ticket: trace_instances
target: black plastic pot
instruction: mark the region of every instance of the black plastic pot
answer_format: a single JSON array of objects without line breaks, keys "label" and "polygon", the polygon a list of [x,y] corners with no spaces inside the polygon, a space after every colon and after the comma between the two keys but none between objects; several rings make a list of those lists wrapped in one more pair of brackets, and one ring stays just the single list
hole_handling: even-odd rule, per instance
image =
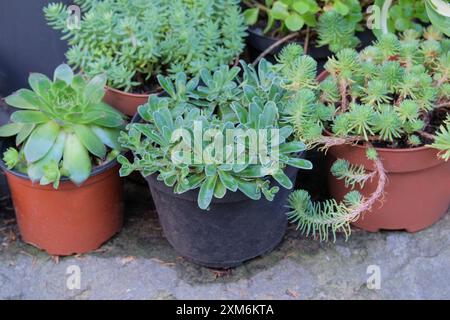
[{"label": "black plastic pot", "polygon": [[[27,80],[30,72],[39,72],[51,76],[55,68],[60,64],[65,61],[65,53],[67,49],[66,42],[60,40],[61,34],[46,24],[43,9],[52,0],[2,0],[0,6],[0,94],[7,95],[16,90],[28,86]],[[60,0],[57,2],[62,2],[68,4],[72,4],[73,0]]]},{"label": "black plastic pot", "polygon": [[[251,200],[241,192],[228,192],[223,199],[214,199],[208,211],[199,209],[197,202],[198,189],[181,194],[174,194],[173,189],[168,187],[164,183],[157,180],[157,175],[150,175],[147,179],[165,236],[176,251],[186,258],[201,265],[214,268],[228,268],[237,266],[245,261],[267,253],[274,249],[281,241],[285,233],[287,225],[287,218],[285,205],[290,191],[282,187],[272,202],[268,201],[264,198],[258,201]],[[298,170],[296,168],[288,167],[286,173],[294,183]]]},{"label": "black plastic pot", "polygon": [[[264,35],[260,28],[249,28],[248,31],[247,44],[254,50],[251,50],[252,58],[255,59],[263,52],[277,41],[279,39],[272,38]],[[328,49],[328,46],[318,47],[310,45],[308,50],[308,54],[320,63],[318,64],[322,66],[325,61],[334,54]],[[357,33],[357,37],[360,39],[361,43],[359,47],[363,48],[371,44],[375,37],[370,29],[365,31]],[[274,58],[282,49],[286,44],[293,43],[292,41],[288,41],[273,49],[265,58],[270,61],[274,62]],[[294,41],[303,47],[305,43],[302,41]]]}]

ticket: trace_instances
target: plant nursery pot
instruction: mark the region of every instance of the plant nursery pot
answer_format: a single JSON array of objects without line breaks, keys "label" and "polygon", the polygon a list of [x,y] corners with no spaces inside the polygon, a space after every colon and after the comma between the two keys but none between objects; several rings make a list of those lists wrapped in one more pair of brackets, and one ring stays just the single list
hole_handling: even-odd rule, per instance
[{"label": "plant nursery pot", "polygon": [[104,98],[104,102],[112,106],[126,115],[131,116],[131,117],[135,115],[139,106],[144,104],[148,101],[150,94],[138,94],[128,93],[123,91],[108,87],[104,88],[106,90]]},{"label": "plant nursery pot", "polygon": [[[384,195],[373,207],[353,224],[357,227],[372,232],[376,232],[380,230],[405,230],[409,232],[415,232],[430,226],[442,217],[448,210],[450,203],[450,162],[446,162],[437,158],[437,150],[426,147],[410,149],[396,149],[376,148],[387,173],[387,182]],[[330,148],[327,155],[329,166],[337,159],[345,159],[353,164],[362,165],[369,171],[374,171],[374,163],[365,157],[366,147],[360,146],[343,145]],[[345,187],[343,181],[338,180],[330,174],[328,179],[331,196],[340,201],[349,190]],[[367,198],[377,187],[377,176],[368,181],[362,189],[358,189]]]},{"label": "plant nursery pot", "polygon": [[[272,202],[263,199],[256,201],[250,199],[240,192],[228,192],[223,199],[214,199],[208,211],[199,209],[197,202],[198,190],[194,190],[181,194],[174,194],[173,189],[168,187],[162,182],[157,180],[157,175],[150,175],[147,179],[166,238],[176,251],[186,258],[200,265],[215,268],[228,268],[237,266],[245,261],[267,253],[274,249],[281,241],[285,233],[287,225],[287,218],[285,206],[290,191],[281,187],[279,192]],[[286,173],[294,183],[298,169],[288,168]]]},{"label": "plant nursery pot", "polygon": [[46,251],[51,255],[61,256],[85,253],[96,249],[118,232],[122,228],[123,216],[122,184],[118,172],[119,166],[115,160],[94,170],[89,178],[81,186],[77,186],[67,179],[62,180],[58,189],[54,189],[52,185],[42,186],[37,183],[33,184],[26,175],[6,169],[2,160],[1,167],[5,171],[11,192],[20,233],[24,241]]},{"label": "plant nursery pot", "polygon": [[[275,38],[269,37],[263,34],[261,29],[257,28],[248,28],[248,34],[247,41],[250,47],[251,47],[255,50],[257,55],[261,54],[263,52],[277,41],[280,40]],[[308,50],[308,54],[316,60],[323,61],[334,54],[328,49],[328,46],[318,47],[311,45]],[[366,30],[362,32],[357,32],[357,36],[361,42],[360,47],[365,47],[371,44],[371,43],[375,38],[371,30]],[[303,47],[305,43],[302,41],[288,41],[274,49],[266,56],[268,60],[274,61],[274,56],[278,54],[286,44],[292,43],[296,43]]]}]

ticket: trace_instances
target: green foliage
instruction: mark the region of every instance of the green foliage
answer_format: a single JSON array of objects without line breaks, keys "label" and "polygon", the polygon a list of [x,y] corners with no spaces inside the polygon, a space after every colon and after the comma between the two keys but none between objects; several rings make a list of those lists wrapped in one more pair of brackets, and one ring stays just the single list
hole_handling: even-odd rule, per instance
[{"label": "green foliage", "polygon": [[[450,115],[435,133],[436,125],[449,110],[450,57],[445,45],[445,37],[433,27],[429,27],[424,34],[423,40],[415,31],[406,31],[401,40],[392,34],[384,35],[372,46],[366,48],[359,55],[354,49],[344,49],[328,60],[325,66],[329,76],[319,84],[308,78],[312,82],[305,81],[303,76],[296,84],[293,76],[304,71],[304,65],[300,70],[296,70],[297,64],[294,57],[288,60],[286,54],[280,59],[278,69],[283,71],[290,80],[286,86],[295,90],[287,109],[286,122],[292,124],[297,139],[304,141],[310,146],[320,145],[325,149],[333,145],[370,142],[375,145],[391,148],[413,148],[427,144],[439,150],[441,158],[446,160],[450,159]],[[290,220],[298,225],[299,230],[306,235],[312,235],[326,241],[330,235],[343,232],[347,237],[350,233],[350,223],[358,218],[361,213],[367,210],[382,193],[382,187],[377,189],[368,199],[364,199],[357,191],[351,191],[341,203],[331,199],[320,203],[313,202],[306,191],[299,190],[292,193],[289,200]],[[375,176],[379,177],[379,186],[385,184],[376,149],[369,147],[366,153],[368,159],[376,163],[377,171],[367,172],[363,166],[357,166],[339,158],[333,165],[331,171],[336,178],[343,181],[345,186],[350,188],[363,187],[366,182]],[[434,143],[430,145],[430,132],[434,133]],[[295,52],[295,48],[289,48],[289,52]]]},{"label": "green foliage", "polygon": [[54,28],[62,31],[70,46],[66,56],[70,64],[81,69],[91,77],[103,73],[107,74],[109,86],[129,91],[150,81],[154,75],[163,74],[174,76],[179,72],[184,72],[190,75],[197,75],[202,68],[213,69],[218,65],[231,63],[244,48],[245,24],[237,0],[221,0],[217,1],[203,0],[77,0],[74,2],[82,7],[83,17],[80,24],[80,29],[69,28],[66,22],[68,16],[67,7],[60,3],[48,5],[44,10],[49,24]]},{"label": "green foliage", "polygon": [[446,121],[445,124],[441,125],[439,130],[436,136],[435,141],[432,146],[437,149],[441,150],[441,157],[447,161],[450,159],[450,116],[448,116]]},{"label": "green foliage", "polygon": [[[393,3],[389,9],[389,14],[387,24],[389,32],[394,33],[398,32],[399,33],[412,29],[421,32],[423,28],[423,24],[428,24],[430,21],[428,17],[426,8],[425,1],[421,0],[394,0]],[[381,8],[383,7],[385,0],[375,0],[375,4]]]},{"label": "green foliage", "polygon": [[335,161],[331,168],[331,172],[336,178],[340,180],[344,180],[345,186],[346,188],[350,187],[353,189],[358,184],[361,189],[367,180],[372,178],[374,174],[366,173],[365,169],[363,165],[358,166],[351,164],[345,159],[339,159]]},{"label": "green foliage", "polygon": [[75,75],[68,65],[62,64],[55,70],[53,82],[43,74],[32,73],[29,78],[29,84],[32,90],[22,89],[4,99],[10,106],[20,109],[11,115],[11,123],[0,127],[0,137],[7,137],[16,136],[16,145],[20,151],[11,148],[6,151],[3,158],[9,169],[15,169],[25,172],[33,182],[38,181],[42,184],[54,183],[56,189],[62,173],[78,185],[85,181],[90,175],[93,162],[103,162],[107,157],[108,148],[112,150],[121,148],[117,140],[121,128],[124,124],[123,115],[111,107],[102,102],[106,80],[105,75],[99,75],[87,81],[80,75]]},{"label": "green foliage", "polygon": [[288,214],[288,218],[292,223],[297,224],[297,229],[306,236],[310,236],[317,238],[321,241],[328,241],[331,233],[335,242],[337,233],[344,233],[347,239],[351,232],[351,228],[350,223],[353,222],[348,220],[348,215],[352,210],[364,201],[360,193],[356,191],[347,194],[343,202],[339,203],[333,199],[322,202],[313,202],[307,191],[303,190],[296,190],[290,194],[288,201],[288,206],[291,210]]},{"label": "green foliage", "polygon": [[331,51],[335,52],[348,47],[353,48],[357,46],[359,41],[355,36],[355,32],[360,29],[360,24],[363,19],[362,8],[358,0],[325,0],[321,1],[311,0],[280,0],[276,1],[270,0],[262,1],[250,0],[243,2],[249,7],[244,13],[247,24],[252,25],[256,24],[260,17],[265,17],[267,22],[263,33],[273,32],[281,33],[296,32],[308,27],[315,29],[318,34],[318,45],[323,46],[328,45]]},{"label": "green foliage", "polygon": [[[199,188],[198,204],[201,209],[207,209],[214,198],[223,198],[228,191],[234,192],[238,190],[256,201],[263,195],[268,201],[273,199],[279,188],[271,185],[269,177],[278,182],[282,187],[289,189],[294,186],[283,170],[288,166],[306,169],[311,169],[311,163],[298,157],[298,153],[305,149],[305,145],[292,137],[293,127],[281,121],[286,111],[290,93],[284,88],[283,79],[274,67],[263,59],[256,70],[242,61],[243,78],[238,77],[241,68],[222,66],[212,74],[206,70],[201,72],[202,85],[196,77],[187,83],[185,73],[178,74],[174,83],[168,77],[159,77],[160,85],[165,89],[167,96],[151,97],[146,105],[139,107],[139,113],[144,122],[128,124],[127,131],[121,134],[120,141],[124,147],[133,151],[134,161],[130,162],[124,157],[118,157],[122,166],[120,175],[125,176],[138,169],[144,176],[156,174],[158,179],[174,189],[174,193],[181,193]],[[256,149],[251,137],[252,132],[266,134],[270,137],[273,129],[280,134],[270,138],[270,147],[264,144]],[[222,147],[217,147],[216,142],[222,143]],[[274,151],[278,146],[279,156]]]},{"label": "green foliage", "polygon": [[[449,100],[450,70],[450,53],[442,49],[443,35],[431,26],[425,33],[426,38],[420,39],[412,32],[407,32],[400,41],[393,33],[382,36],[376,43],[359,54],[352,49],[345,49],[337,53],[336,57],[330,58],[324,67],[331,75],[319,85],[315,84],[310,76],[310,83],[302,80],[293,88],[301,90],[300,100],[310,97],[306,102],[295,104],[295,115],[289,119],[293,123],[297,136],[312,145],[322,140],[322,132],[325,127],[335,135],[343,138],[357,136],[362,140],[371,141],[376,140],[394,147],[400,144],[405,144],[411,147],[423,145],[425,141],[418,143],[420,132],[427,129],[429,122]],[[296,64],[297,58],[288,59],[283,57],[278,68],[292,78],[298,73],[304,73],[307,69]],[[443,143],[433,145],[445,150]],[[323,110],[332,111],[323,118]],[[318,107],[317,98],[324,106]],[[305,88],[311,90],[309,94],[304,93]]]}]

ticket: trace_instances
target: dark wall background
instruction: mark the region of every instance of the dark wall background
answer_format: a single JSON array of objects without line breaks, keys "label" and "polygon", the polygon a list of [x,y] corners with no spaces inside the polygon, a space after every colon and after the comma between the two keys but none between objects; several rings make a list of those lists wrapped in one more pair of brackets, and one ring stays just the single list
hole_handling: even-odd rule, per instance
[{"label": "dark wall background", "polygon": [[42,8],[50,2],[63,2],[70,5],[73,1],[67,0],[0,0],[0,95],[5,96],[22,87],[27,87],[27,79],[30,72],[39,72],[51,76],[55,67],[65,61],[66,42],[60,39],[61,33],[54,31],[51,27],[47,26]]}]

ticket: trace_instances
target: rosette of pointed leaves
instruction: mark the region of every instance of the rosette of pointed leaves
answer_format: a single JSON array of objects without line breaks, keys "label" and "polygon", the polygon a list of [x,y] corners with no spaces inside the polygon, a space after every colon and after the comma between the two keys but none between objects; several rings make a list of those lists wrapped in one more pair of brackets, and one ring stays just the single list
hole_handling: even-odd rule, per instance
[{"label": "rosette of pointed leaves", "polygon": [[[125,176],[138,169],[144,177],[156,173],[159,180],[172,187],[176,194],[198,189],[198,204],[201,209],[207,209],[214,198],[223,198],[227,192],[235,192],[239,190],[251,199],[258,200],[263,196],[271,201],[280,188],[271,184],[271,177],[285,188],[293,188],[292,183],[283,170],[288,166],[306,169],[311,169],[311,163],[297,156],[306,148],[303,143],[292,138],[293,128],[288,124],[281,122],[288,100],[288,92],[283,86],[283,81],[270,63],[262,59],[256,71],[251,65],[241,62],[243,73],[242,79],[237,76],[241,68],[222,66],[212,74],[206,70],[201,72],[201,84],[198,78],[188,81],[184,73],[178,74],[174,82],[166,77],[159,77],[159,82],[166,92],[166,96],[160,97],[152,96],[147,103],[138,109],[143,122],[129,124],[119,139],[123,146],[133,151],[134,157],[133,163],[123,156],[119,157],[119,161],[122,165],[121,175]],[[250,140],[245,137],[247,133],[264,133],[257,139],[265,138],[272,143],[260,145],[255,149]],[[221,142],[222,147],[214,148],[217,141]],[[276,132],[275,136],[270,134]]]},{"label": "rosette of pointed leaves", "polygon": [[8,149],[5,153],[3,158],[9,169],[16,169],[28,174],[29,178],[34,182],[38,181],[42,184],[53,184],[57,188],[61,176],[66,176],[77,185],[83,183],[90,175],[93,166],[109,160],[114,157],[121,148],[117,141],[120,129],[124,126],[124,116],[111,107],[102,102],[106,80],[104,75],[97,76],[87,81],[80,75],[75,75],[68,65],[62,64],[55,70],[53,81],[43,74],[32,73],[29,78],[29,84],[32,90],[22,89],[4,99],[10,106],[20,109],[11,115],[11,123],[0,127],[0,136],[5,137],[16,136],[15,143],[19,151],[13,148]]},{"label": "rosette of pointed leaves", "polygon": [[82,18],[78,26],[67,23],[69,16],[68,7],[60,3],[49,4],[44,10],[49,25],[63,33],[70,46],[66,55],[70,65],[80,68],[91,77],[101,73],[107,73],[109,86],[127,91],[134,89],[158,74],[174,75],[179,72],[184,72],[189,75],[197,75],[202,68],[212,69],[221,64],[229,64],[240,54],[244,47],[245,25],[237,0],[222,0],[218,1],[202,0],[75,0],[74,2],[81,7]]}]

